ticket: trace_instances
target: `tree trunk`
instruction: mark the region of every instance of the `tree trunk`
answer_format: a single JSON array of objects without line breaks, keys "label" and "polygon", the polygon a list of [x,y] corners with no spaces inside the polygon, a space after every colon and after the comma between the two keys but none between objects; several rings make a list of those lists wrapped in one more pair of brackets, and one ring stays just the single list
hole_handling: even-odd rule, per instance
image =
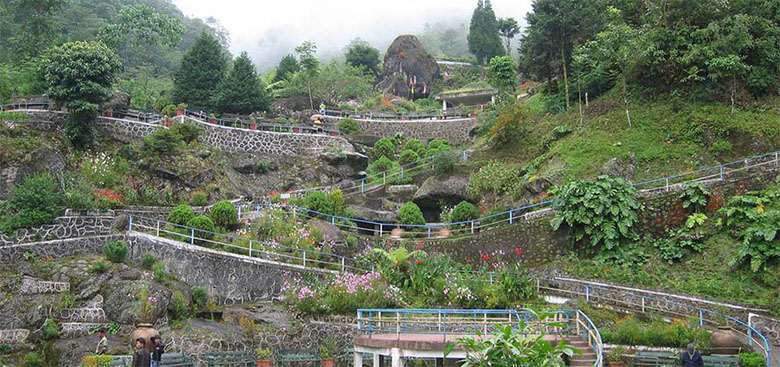
[{"label": "tree trunk", "polygon": [[314,110],[312,93],[311,86],[311,84],[309,83],[307,83],[308,95],[309,95],[310,105],[311,110]]},{"label": "tree trunk", "polygon": [[734,114],[735,112],[735,104],[736,84],[736,77],[734,77],[732,81],[731,94],[731,113]]},{"label": "tree trunk", "polygon": [[567,111],[570,107],[569,89],[567,69],[566,63],[565,52],[564,48],[561,45],[561,50],[560,50],[562,66],[563,75],[565,92],[566,96],[566,109]]},{"label": "tree trunk", "polygon": [[631,118],[628,105],[627,90],[627,85],[625,75],[622,79],[622,87],[623,93],[624,107],[626,112],[628,124],[629,128],[633,127],[632,126]]},{"label": "tree trunk", "polygon": [[580,116],[579,123],[579,124],[581,128],[584,120],[583,112],[582,99],[582,93],[580,80],[578,77],[577,81],[578,99],[579,118]]}]

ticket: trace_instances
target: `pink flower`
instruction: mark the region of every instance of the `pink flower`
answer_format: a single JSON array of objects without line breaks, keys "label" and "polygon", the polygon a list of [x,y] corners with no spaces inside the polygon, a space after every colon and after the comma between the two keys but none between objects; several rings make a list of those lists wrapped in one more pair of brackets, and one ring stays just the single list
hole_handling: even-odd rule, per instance
[{"label": "pink flower", "polygon": [[308,287],[304,286],[305,287],[300,288],[297,293],[297,297],[300,301],[301,300],[308,298],[316,296],[315,295],[314,291],[312,290]]}]

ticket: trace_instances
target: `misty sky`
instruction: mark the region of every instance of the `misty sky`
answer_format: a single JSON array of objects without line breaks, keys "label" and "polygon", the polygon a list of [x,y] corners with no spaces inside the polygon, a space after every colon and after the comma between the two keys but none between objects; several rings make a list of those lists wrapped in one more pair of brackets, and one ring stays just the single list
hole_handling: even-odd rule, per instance
[{"label": "misty sky", "polygon": [[[231,40],[231,51],[235,54],[246,50],[262,70],[277,63],[282,56],[291,52],[296,45],[305,40],[312,40],[318,44],[321,57],[331,57],[341,53],[345,45],[351,40],[359,37],[384,51],[395,36],[408,33],[414,34],[421,32],[426,22],[467,23],[478,0],[257,0],[172,0],[188,16],[202,18],[213,16],[229,31]],[[530,7],[531,0],[492,0],[497,17],[513,17],[522,23]]]}]

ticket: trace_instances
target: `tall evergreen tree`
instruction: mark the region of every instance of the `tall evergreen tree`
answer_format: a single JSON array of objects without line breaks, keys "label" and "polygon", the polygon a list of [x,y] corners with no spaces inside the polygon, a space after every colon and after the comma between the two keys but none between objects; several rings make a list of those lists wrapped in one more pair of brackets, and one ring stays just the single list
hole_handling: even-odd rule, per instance
[{"label": "tall evergreen tree", "polygon": [[375,75],[379,74],[379,51],[375,48],[371,47],[367,42],[358,39],[352,42],[346,53],[346,62],[352,66],[361,68]]},{"label": "tall evergreen tree", "polygon": [[180,67],[174,75],[174,99],[180,103],[188,103],[191,107],[204,108],[211,107],[211,102],[218,86],[224,77],[227,66],[227,57],[218,40],[211,34],[204,31],[195,43],[183,57]]},{"label": "tall evergreen tree", "polygon": [[476,57],[481,65],[495,56],[504,55],[503,46],[499,35],[498,22],[493,11],[490,0],[479,0],[471,19],[468,38],[469,49]]},{"label": "tall evergreen tree", "polygon": [[301,70],[298,62],[294,56],[289,54],[282,58],[277,68],[275,78],[274,76],[274,81],[279,81],[287,79],[287,77]]},{"label": "tall evergreen tree", "polygon": [[235,61],[233,67],[226,77],[220,84],[211,104],[220,112],[247,114],[261,110],[266,110],[268,106],[268,99],[265,93],[264,88],[256,72],[255,67],[245,51]]}]

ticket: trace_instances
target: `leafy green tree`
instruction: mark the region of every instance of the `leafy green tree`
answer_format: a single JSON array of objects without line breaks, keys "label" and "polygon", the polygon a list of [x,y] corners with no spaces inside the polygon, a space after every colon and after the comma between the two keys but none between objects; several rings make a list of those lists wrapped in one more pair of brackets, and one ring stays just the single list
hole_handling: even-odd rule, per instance
[{"label": "leafy green tree", "polygon": [[63,210],[64,196],[59,190],[56,180],[48,172],[27,177],[20,185],[14,187],[9,197],[0,207],[3,213],[0,219],[0,232],[10,233],[18,229],[35,226],[51,222]]},{"label": "leafy green tree", "polygon": [[494,56],[503,55],[503,47],[499,36],[498,23],[491,5],[490,0],[479,0],[477,7],[473,12],[469,29],[468,40],[469,49],[476,57],[479,63],[483,64]]},{"label": "leafy green tree", "polygon": [[265,89],[256,72],[255,67],[249,58],[246,52],[243,52],[235,61],[231,70],[226,77],[219,85],[213,100],[212,104],[218,111],[239,114],[247,114],[268,109],[269,100],[265,93]]},{"label": "leafy green tree", "polygon": [[452,222],[462,222],[477,219],[480,213],[478,208],[474,205],[467,201],[462,201],[453,208],[450,218]]},{"label": "leafy green tree", "polygon": [[121,64],[115,52],[100,42],[70,42],[51,49],[42,57],[41,66],[41,73],[48,87],[48,94],[52,99],[65,105],[68,109],[70,115],[65,127],[66,136],[75,147],[83,149],[91,145],[94,140],[94,122],[98,112],[99,105],[109,99],[112,93],[112,87]]},{"label": "leafy green tree", "polygon": [[488,69],[488,76],[490,83],[504,93],[513,93],[517,82],[517,76],[515,63],[510,56],[496,56],[489,60]]},{"label": "leafy green tree", "polygon": [[125,64],[127,65],[131,50],[136,50],[133,54],[140,54],[137,50],[148,47],[175,47],[180,42],[185,29],[183,23],[177,18],[163,14],[144,4],[136,4],[124,7],[120,10],[116,21],[103,27],[100,32],[100,38],[108,45],[118,50]]},{"label": "leafy green tree", "polygon": [[314,111],[314,104],[312,90],[313,81],[319,74],[319,69],[320,63],[316,56],[317,46],[314,42],[306,41],[294,49],[298,57],[301,68],[301,71],[299,75],[302,80],[302,82],[306,87],[309,96],[310,108]]},{"label": "leafy green tree", "polygon": [[502,18],[498,20],[498,31],[500,35],[504,38],[505,43],[505,47],[507,55],[511,55],[511,42],[515,37],[519,33],[520,29],[519,25],[515,19],[510,17],[511,18]]},{"label": "leafy green tree", "polygon": [[227,229],[235,229],[238,225],[238,220],[239,220],[236,207],[229,201],[224,200],[218,202],[210,209],[209,214],[215,225]]},{"label": "leafy green tree", "polygon": [[366,41],[356,40],[350,44],[346,53],[346,62],[350,65],[354,67],[362,68],[374,75],[377,75],[379,71],[379,51],[375,48],[371,47]]},{"label": "leafy green tree", "polygon": [[0,16],[4,13],[10,15],[11,22],[5,25],[12,33],[1,33],[0,39],[6,39],[0,42],[0,46],[3,42],[8,42],[11,49],[9,55],[17,60],[22,60],[36,57],[54,41],[57,33],[55,29],[57,12],[66,4],[66,0],[6,0],[0,9]]},{"label": "leafy green tree", "polygon": [[178,71],[174,74],[174,99],[179,103],[186,103],[192,108],[198,108],[211,107],[211,101],[219,85],[224,78],[227,67],[227,59],[226,54],[219,42],[212,34],[204,31],[184,56]]},{"label": "leafy green tree", "polygon": [[274,80],[276,82],[286,80],[289,76],[294,74],[300,71],[300,66],[296,58],[292,55],[285,55],[280,61],[279,65],[277,66],[276,73]]},{"label": "leafy green tree", "polygon": [[422,225],[426,223],[426,221],[421,210],[415,203],[411,202],[407,202],[401,206],[398,212],[398,219],[399,223],[403,224],[412,225]]}]

